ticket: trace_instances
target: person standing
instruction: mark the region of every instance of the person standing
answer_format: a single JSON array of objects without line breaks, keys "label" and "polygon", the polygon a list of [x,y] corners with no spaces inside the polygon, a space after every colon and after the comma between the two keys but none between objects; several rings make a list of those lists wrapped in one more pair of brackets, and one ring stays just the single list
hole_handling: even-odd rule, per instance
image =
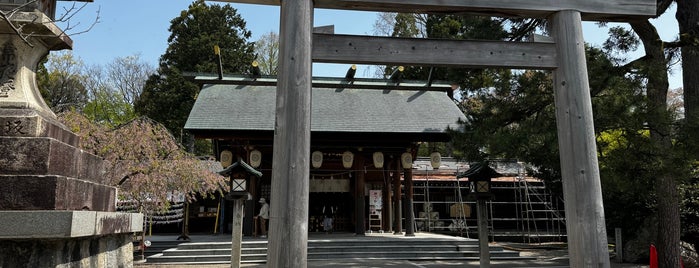
[{"label": "person standing", "polygon": [[328,207],[324,206],[323,209],[324,218],[323,223],[323,227],[325,232],[328,233],[332,233],[333,229],[333,219],[335,211],[335,208],[331,206]]},{"label": "person standing", "polygon": [[266,224],[269,218],[269,206],[266,201],[265,198],[260,198],[259,203],[262,204],[258,216],[260,224],[261,236],[262,237],[266,237],[267,231]]}]

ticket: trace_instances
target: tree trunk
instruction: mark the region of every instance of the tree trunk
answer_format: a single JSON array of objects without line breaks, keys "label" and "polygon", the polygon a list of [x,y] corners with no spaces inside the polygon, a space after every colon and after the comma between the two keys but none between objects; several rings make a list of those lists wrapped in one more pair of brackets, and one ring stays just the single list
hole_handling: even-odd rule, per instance
[{"label": "tree trunk", "polygon": [[671,133],[671,118],[667,108],[667,94],[669,85],[667,67],[668,60],[665,55],[662,41],[659,36],[655,27],[647,21],[630,23],[633,29],[643,42],[646,54],[642,70],[647,77],[648,116],[647,121],[654,150],[653,155],[655,162],[660,164],[655,175],[655,188],[657,199],[658,230],[657,237],[658,260],[660,268],[675,268],[679,266],[680,260],[680,239],[679,198],[675,180],[672,174],[671,152],[672,148]]},{"label": "tree trunk", "polygon": [[[686,45],[681,48],[685,114],[686,122],[688,127],[687,130],[688,140],[693,150],[695,159],[699,157],[699,143],[699,104],[699,66],[699,46],[695,45]],[[677,0],[677,9],[676,16],[679,26],[679,33],[683,40],[689,40],[691,44],[696,44],[699,40],[699,1],[693,0]]]}]

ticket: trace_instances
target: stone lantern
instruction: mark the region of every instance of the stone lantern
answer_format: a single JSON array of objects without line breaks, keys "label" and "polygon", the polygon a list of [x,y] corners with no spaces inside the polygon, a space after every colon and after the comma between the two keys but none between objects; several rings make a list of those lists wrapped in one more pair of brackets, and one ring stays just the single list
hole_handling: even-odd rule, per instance
[{"label": "stone lantern", "polygon": [[487,162],[483,162],[472,165],[470,169],[462,173],[457,174],[457,178],[467,178],[471,185],[471,191],[468,196],[477,199],[477,214],[480,257],[480,267],[490,267],[490,257],[488,243],[488,235],[487,218],[488,218],[486,201],[492,198],[491,186],[492,178],[500,177],[503,176],[490,167]]},{"label": "stone lantern", "polygon": [[1,0],[0,8],[4,18],[0,20],[0,153],[0,240],[0,267],[22,267],[30,264],[37,267],[78,266],[89,264],[102,267],[108,265],[130,267],[133,262],[133,247],[132,240],[134,233],[142,231],[144,215],[136,213],[116,213],[116,188],[109,185],[105,178],[101,158],[78,149],[79,138],[56,119],[55,115],[44,102],[37,87],[35,70],[39,61],[51,50],[71,49],[72,41],[54,22],[56,0]]},{"label": "stone lantern", "polygon": [[231,263],[232,267],[239,267],[241,259],[243,215],[243,204],[245,200],[248,200],[252,197],[248,191],[248,185],[250,184],[250,180],[253,176],[262,177],[262,173],[256,170],[251,166],[242,160],[242,158],[237,158],[239,159],[218,173],[223,176],[229,177],[229,191],[225,197],[228,201],[233,201],[232,241]]}]

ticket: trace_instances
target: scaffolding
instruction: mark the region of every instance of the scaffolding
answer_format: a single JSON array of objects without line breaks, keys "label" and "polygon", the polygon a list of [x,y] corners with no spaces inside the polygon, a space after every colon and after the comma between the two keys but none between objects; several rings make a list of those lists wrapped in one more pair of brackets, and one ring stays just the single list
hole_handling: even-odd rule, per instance
[{"label": "scaffolding", "polygon": [[[565,217],[561,208],[562,200],[554,197],[547,190],[543,182],[522,177],[516,177],[514,181],[506,183],[499,182],[492,185],[492,189],[495,194],[495,199],[488,201],[488,227],[491,241],[499,240],[520,241],[527,243],[550,241],[565,241]],[[471,208],[476,209],[475,201],[465,200],[465,195],[470,191],[466,182],[458,179],[450,181],[433,181],[428,177],[423,181],[416,181],[414,186],[415,192],[414,200],[416,215],[416,230],[422,231],[446,233],[468,237],[476,232],[476,220],[475,213],[471,214]]]},{"label": "scaffolding", "polygon": [[[465,201],[464,198],[463,190],[468,190],[468,186],[461,185],[463,182],[458,179],[448,182],[439,182],[438,185],[430,185],[437,182],[430,182],[429,172],[424,182],[414,182],[414,198],[415,210],[419,216],[415,218],[416,222],[416,230],[420,231],[454,233],[460,236],[470,237],[469,230],[469,220],[471,208],[475,206],[475,203]],[[433,195],[432,191],[440,192]],[[440,194],[445,192],[450,192],[450,194]]]},{"label": "scaffolding", "polygon": [[562,200],[556,198],[547,191],[544,182],[538,182],[533,184],[522,177],[518,177],[514,183],[516,188],[515,195],[517,203],[517,213],[520,217],[517,228],[526,233],[523,242],[532,243],[534,239],[539,241],[544,240],[549,240],[562,241],[565,236],[565,217],[560,207]]}]

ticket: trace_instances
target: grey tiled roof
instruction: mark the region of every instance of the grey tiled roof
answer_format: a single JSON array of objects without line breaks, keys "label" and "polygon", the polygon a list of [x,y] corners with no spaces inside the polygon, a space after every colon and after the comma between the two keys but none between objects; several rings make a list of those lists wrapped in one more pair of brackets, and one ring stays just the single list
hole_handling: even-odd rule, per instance
[{"label": "grey tiled roof", "polygon": [[[459,119],[465,119],[463,114],[452,100],[443,91],[407,90],[387,90],[348,88],[314,88],[312,92],[312,117],[311,131],[316,132],[398,133],[443,133],[448,127],[457,128]],[[275,116],[276,87],[261,85],[218,85],[206,84],[202,89],[193,107],[185,126],[186,130],[234,130],[252,130],[273,131]]]}]

